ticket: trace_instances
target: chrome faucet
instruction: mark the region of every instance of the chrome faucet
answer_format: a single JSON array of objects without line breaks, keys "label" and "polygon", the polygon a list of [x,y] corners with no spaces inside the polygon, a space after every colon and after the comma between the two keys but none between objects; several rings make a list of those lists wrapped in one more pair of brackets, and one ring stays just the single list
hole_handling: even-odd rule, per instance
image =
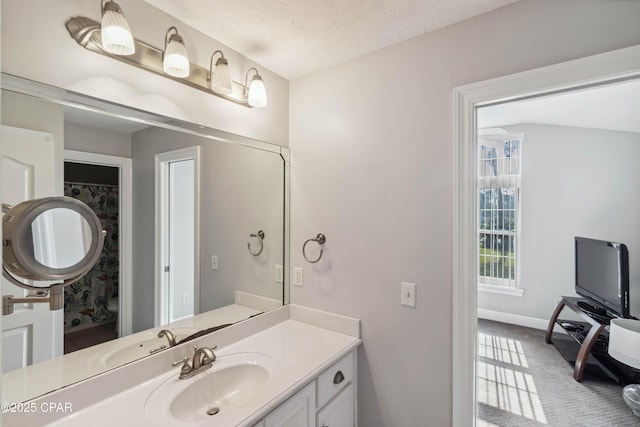
[{"label": "chrome faucet", "polygon": [[173,333],[166,329],[164,329],[159,332],[157,336],[160,338],[165,337],[168,339],[169,347],[172,347],[176,345],[176,339]]},{"label": "chrome faucet", "polygon": [[214,346],[210,348],[205,347],[199,348],[194,345],[194,354],[191,363],[189,361],[189,357],[186,356],[181,360],[172,363],[172,366],[182,365],[180,372],[179,379],[187,379],[210,368],[216,359],[216,357],[213,351],[218,347]]}]

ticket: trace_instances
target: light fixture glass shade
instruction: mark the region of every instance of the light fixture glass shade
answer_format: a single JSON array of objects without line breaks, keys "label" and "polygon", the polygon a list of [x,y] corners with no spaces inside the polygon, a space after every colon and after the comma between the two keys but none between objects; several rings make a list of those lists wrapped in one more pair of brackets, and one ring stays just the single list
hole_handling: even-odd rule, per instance
[{"label": "light fixture glass shade", "polygon": [[222,61],[222,58],[217,61],[216,66],[212,74],[211,79],[211,88],[213,92],[221,94],[228,95],[232,93],[232,83],[228,63],[226,60]]},{"label": "light fixture glass shade", "polygon": [[[102,18],[101,28],[102,46],[107,52],[118,55],[132,55],[135,51],[135,47],[133,38],[128,24],[122,13],[118,10],[106,10]],[[108,3],[114,4],[112,1]]]},{"label": "light fixture glass shade", "polygon": [[180,37],[175,35],[172,35],[167,45],[164,53],[163,64],[164,72],[174,77],[183,78],[188,77],[190,73],[190,65],[186,48]]},{"label": "light fixture glass shade", "polygon": [[264,83],[260,75],[255,75],[252,80],[249,86],[248,93],[248,103],[250,106],[259,108],[267,106],[267,98],[266,89]]}]

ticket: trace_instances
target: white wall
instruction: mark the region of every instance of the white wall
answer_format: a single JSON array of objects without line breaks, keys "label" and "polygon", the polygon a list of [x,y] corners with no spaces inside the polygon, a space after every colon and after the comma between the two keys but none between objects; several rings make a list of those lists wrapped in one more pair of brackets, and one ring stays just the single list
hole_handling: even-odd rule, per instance
[{"label": "white wall", "polygon": [[184,38],[191,61],[203,67],[208,67],[211,53],[217,49],[222,49],[229,61],[232,78],[237,81],[244,80],[244,74],[251,65],[258,67],[268,89],[269,105],[264,109],[249,109],[182,84],[84,49],[71,38],[64,24],[70,17],[83,16],[100,21],[100,1],[68,0],[60,2],[32,0],[2,0],[1,5],[1,51],[2,71],[30,79],[142,109],[285,146],[288,144],[288,81],[254,63],[227,47],[209,38],[142,1],[125,0],[121,5],[135,37],[156,47],[162,48],[166,30],[175,24]]},{"label": "white wall", "polygon": [[629,250],[630,274],[630,295],[632,299],[632,314],[640,315],[640,230],[638,226],[640,215],[640,199],[635,196],[640,178],[640,134],[634,133],[559,126],[526,124],[504,127],[511,132],[524,132],[522,168],[522,190],[521,287],[526,290],[523,298],[479,292],[477,305],[482,309],[548,320],[555,306],[554,301],[563,295],[574,295],[574,236],[580,236],[625,243]]},{"label": "white wall", "polygon": [[[640,1],[547,1],[525,0],[501,9],[291,82],[290,144],[292,149],[292,265],[304,268],[304,288],[291,287],[291,302],[361,318],[364,345],[359,354],[359,421],[361,426],[446,426],[451,424],[452,324],[452,242],[453,196],[452,88],[474,82],[625,47],[640,43]],[[319,264],[311,265],[303,261],[300,249],[304,240],[320,232],[327,234],[325,257]],[[415,309],[400,306],[400,281],[417,283],[417,305]]]}]

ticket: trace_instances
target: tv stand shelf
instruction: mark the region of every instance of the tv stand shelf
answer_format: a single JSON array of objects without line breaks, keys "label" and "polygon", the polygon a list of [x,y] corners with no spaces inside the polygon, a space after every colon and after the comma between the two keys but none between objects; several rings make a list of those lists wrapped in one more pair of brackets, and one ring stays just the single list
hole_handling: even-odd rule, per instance
[{"label": "tv stand shelf", "polygon": [[[563,355],[571,362],[564,351],[552,340],[554,327],[556,324],[563,328],[579,347],[579,351],[575,358],[573,379],[581,383],[588,364],[595,365],[611,378],[622,382],[616,363],[608,354],[608,332],[606,328],[610,321],[608,317],[593,313],[585,312],[582,306],[585,301],[580,298],[563,296],[553,313],[546,331],[545,340],[547,344],[554,344]],[[558,318],[561,312],[566,306],[581,317],[585,321],[579,322],[566,321]]]}]

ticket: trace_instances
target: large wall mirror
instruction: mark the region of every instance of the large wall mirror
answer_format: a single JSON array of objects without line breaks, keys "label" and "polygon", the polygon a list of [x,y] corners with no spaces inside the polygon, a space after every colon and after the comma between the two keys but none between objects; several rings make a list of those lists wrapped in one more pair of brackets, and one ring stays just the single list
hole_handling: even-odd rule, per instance
[{"label": "large wall mirror", "polygon": [[[16,304],[13,314],[2,316],[2,338],[3,398],[7,401],[24,401],[178,344],[191,336],[238,322],[287,303],[288,207],[289,152],[287,148],[97,100],[42,84],[2,74],[2,202],[14,205],[24,200],[50,196],[68,196],[82,201],[96,212],[106,233],[103,253],[93,269],[79,281],[64,288],[64,310],[51,311],[41,304]],[[27,297],[30,293],[3,280],[1,293]]]}]

